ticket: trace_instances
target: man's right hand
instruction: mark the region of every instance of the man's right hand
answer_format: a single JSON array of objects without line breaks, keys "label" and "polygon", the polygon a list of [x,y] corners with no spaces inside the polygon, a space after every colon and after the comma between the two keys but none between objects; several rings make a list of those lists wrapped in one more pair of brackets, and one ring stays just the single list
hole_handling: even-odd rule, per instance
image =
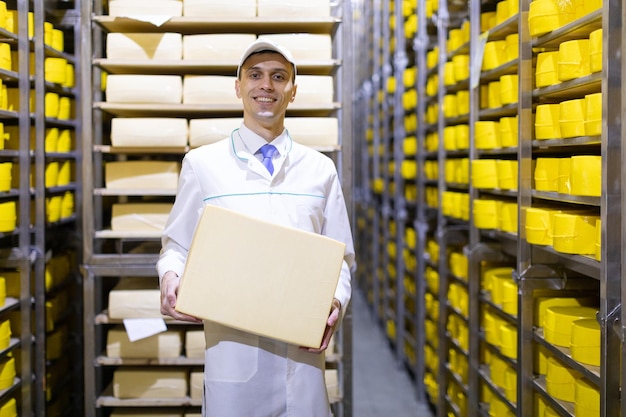
[{"label": "man's right hand", "polygon": [[161,309],[161,314],[169,316],[176,320],[198,323],[202,323],[202,320],[195,317],[184,314],[177,311],[175,309],[177,298],[177,294],[180,283],[180,277],[173,271],[168,271],[163,275],[160,287]]}]

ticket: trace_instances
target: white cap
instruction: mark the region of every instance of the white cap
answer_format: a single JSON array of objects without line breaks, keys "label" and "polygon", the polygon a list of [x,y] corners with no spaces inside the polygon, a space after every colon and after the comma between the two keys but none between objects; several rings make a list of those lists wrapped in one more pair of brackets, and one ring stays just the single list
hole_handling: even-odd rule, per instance
[{"label": "white cap", "polygon": [[259,37],[256,41],[251,44],[245,51],[241,57],[239,65],[237,69],[237,78],[239,78],[240,70],[244,63],[252,54],[257,53],[264,51],[268,51],[275,52],[280,54],[289,62],[293,65],[294,77],[296,73],[296,66],[295,61],[290,51],[284,47],[278,44],[271,40],[261,37]]}]

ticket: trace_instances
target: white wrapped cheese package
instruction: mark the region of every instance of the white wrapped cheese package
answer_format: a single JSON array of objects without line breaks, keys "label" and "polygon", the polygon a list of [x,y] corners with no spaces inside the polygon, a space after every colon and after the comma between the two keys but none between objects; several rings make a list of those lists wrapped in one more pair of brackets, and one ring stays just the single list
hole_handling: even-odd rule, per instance
[{"label": "white wrapped cheese package", "polygon": [[185,417],[188,415],[183,413],[182,411],[168,408],[150,408],[142,407],[137,409],[127,408],[114,409],[110,416],[113,417],[137,417],[141,416],[146,417],[146,416],[155,417]]},{"label": "white wrapped cheese package", "polygon": [[203,395],[204,383],[204,375],[202,371],[191,371],[190,374],[189,386],[190,394],[190,399],[202,399]]},{"label": "white wrapped cheese package", "polygon": [[107,341],[106,348],[107,356],[111,358],[177,358],[181,356],[183,343],[183,331],[167,331],[145,338],[133,342],[129,340],[126,330],[120,326],[109,329],[107,333]]},{"label": "white wrapped cheese package", "polygon": [[187,358],[204,358],[206,347],[206,342],[205,335],[203,330],[187,330],[185,336],[185,352]]},{"label": "white wrapped cheese package", "polygon": [[122,17],[141,18],[147,16],[182,16],[183,6],[182,0],[108,0],[109,16]]},{"label": "white wrapped cheese package", "polygon": [[172,204],[168,203],[117,203],[112,206],[111,230],[115,231],[159,233],[164,229],[168,216],[171,210]]},{"label": "white wrapped cheese package", "polygon": [[297,91],[295,103],[301,106],[311,104],[329,104],[333,102],[334,92],[333,76],[315,75],[300,75],[296,77]]},{"label": "white wrapped cheese package", "polygon": [[208,119],[191,119],[189,122],[189,144],[192,148],[216,142],[223,139],[228,138],[235,129],[239,128],[243,120],[242,118],[212,118]]},{"label": "white wrapped cheese package", "polygon": [[273,34],[263,35],[263,38],[267,38],[281,45],[290,50],[297,64],[303,60],[328,60],[332,59],[332,40],[330,35],[325,34],[303,33],[296,33],[294,34]]},{"label": "white wrapped cheese package", "polygon": [[119,368],[114,371],[113,380],[113,393],[115,398],[152,398],[156,399],[171,398],[182,398],[186,397],[188,388],[187,371],[175,369],[141,368]]},{"label": "white wrapped cheese package", "polygon": [[183,15],[187,17],[217,17],[228,18],[255,17],[257,12],[257,0],[230,0],[226,1],[222,0],[183,0]]},{"label": "white wrapped cheese package", "polygon": [[181,34],[177,33],[108,33],[106,41],[106,55],[108,59],[141,60],[176,60],[181,59],[183,50],[183,38]]},{"label": "white wrapped cheese package", "polygon": [[125,189],[165,189],[176,190],[178,183],[178,176],[180,169],[180,163],[173,161],[110,161],[105,163],[105,182],[106,188]]},{"label": "white wrapped cheese package", "polygon": [[160,312],[160,291],[157,277],[123,277],[108,294],[108,315],[112,319],[159,318],[165,317]]},{"label": "white wrapped cheese package", "polygon": [[188,60],[214,60],[233,61],[238,63],[242,53],[256,38],[256,34],[195,34],[193,35],[185,35],[183,38],[183,59]]},{"label": "white wrapped cheese package", "polygon": [[113,74],[107,76],[106,89],[106,101],[113,103],[158,104],[177,104],[181,102],[182,94],[182,80],[181,76],[175,75],[147,75],[125,74]]},{"label": "white wrapped cheese package", "polygon": [[330,117],[287,117],[284,124],[293,140],[304,145],[313,147],[317,146],[321,147],[328,146],[337,146],[339,142],[338,127],[338,119]]},{"label": "white wrapped cheese package", "polygon": [[235,87],[235,76],[208,75],[209,76],[199,75],[184,75],[183,104],[205,104],[228,105],[238,105],[242,107],[241,99],[236,96]]},{"label": "white wrapped cheese package", "polygon": [[257,15],[260,17],[292,17],[296,18],[301,17],[326,17],[330,16],[330,0],[257,0]]},{"label": "white wrapped cheese package", "polygon": [[111,122],[111,145],[117,147],[183,147],[187,146],[188,136],[188,123],[186,119],[180,118],[113,118]]}]

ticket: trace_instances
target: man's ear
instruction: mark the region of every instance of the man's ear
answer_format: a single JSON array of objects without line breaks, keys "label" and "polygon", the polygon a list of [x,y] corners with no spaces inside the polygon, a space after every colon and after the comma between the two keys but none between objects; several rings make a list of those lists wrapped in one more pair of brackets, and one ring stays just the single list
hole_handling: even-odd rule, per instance
[{"label": "man's ear", "polygon": [[296,96],[297,90],[297,84],[294,84],[293,87],[292,92],[292,96],[290,100],[290,102],[294,102]]},{"label": "man's ear", "polygon": [[241,98],[240,89],[240,81],[241,80],[237,79],[235,81],[235,88],[236,96],[239,98]]}]

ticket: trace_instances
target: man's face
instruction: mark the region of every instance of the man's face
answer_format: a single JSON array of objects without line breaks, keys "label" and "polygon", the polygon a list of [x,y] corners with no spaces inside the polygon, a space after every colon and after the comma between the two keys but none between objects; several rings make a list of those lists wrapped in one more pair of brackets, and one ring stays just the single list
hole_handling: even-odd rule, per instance
[{"label": "man's face", "polygon": [[264,52],[250,56],[242,67],[240,80],[236,80],[235,86],[237,97],[242,99],[245,114],[249,115],[263,124],[264,120],[268,122],[276,120],[282,121],[288,104],[294,101],[297,86],[293,82],[293,66],[281,54],[270,52]]}]

